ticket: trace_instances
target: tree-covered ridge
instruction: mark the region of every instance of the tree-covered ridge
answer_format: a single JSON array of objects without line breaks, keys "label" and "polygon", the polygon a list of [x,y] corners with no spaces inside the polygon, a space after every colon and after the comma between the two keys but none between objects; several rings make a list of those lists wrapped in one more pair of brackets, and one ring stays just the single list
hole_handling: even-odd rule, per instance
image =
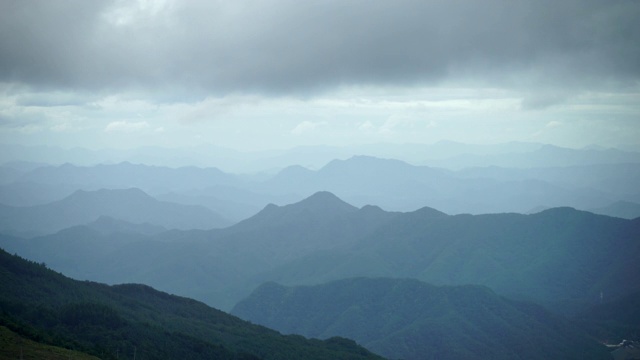
[{"label": "tree-covered ridge", "polygon": [[430,283],[441,285],[477,284],[487,286],[501,295],[540,303],[558,312],[575,313],[600,301],[601,291],[609,299],[640,290],[640,283],[633,280],[640,277],[640,219],[630,220],[608,217],[568,208],[554,208],[536,214],[438,215],[431,209],[427,208],[410,213],[399,214],[347,250],[340,252],[312,254],[297,261],[286,264],[265,276],[265,280],[288,284],[311,284],[358,276],[397,277],[415,278]]},{"label": "tree-covered ridge", "polygon": [[609,359],[607,349],[567,320],[552,314],[534,304],[518,302],[502,298],[486,287],[476,286],[436,286],[410,279],[354,278],[312,286],[285,287],[274,283],[267,283],[258,288],[250,297],[237,304],[232,313],[253,322],[274,328],[285,333],[295,333],[313,337],[349,336],[371,350],[391,358],[417,359]]},{"label": "tree-covered ridge", "polygon": [[48,269],[42,264],[32,263],[0,250],[0,324],[24,337],[40,343],[74,349],[106,359],[114,359],[125,354],[130,357],[136,352],[138,359],[178,359],[182,358],[201,359],[363,359],[379,358],[348,339],[309,340],[299,336],[283,336],[272,330],[246,322],[193,300],[163,293],[143,285],[131,285],[109,286],[97,283],[74,281]]}]

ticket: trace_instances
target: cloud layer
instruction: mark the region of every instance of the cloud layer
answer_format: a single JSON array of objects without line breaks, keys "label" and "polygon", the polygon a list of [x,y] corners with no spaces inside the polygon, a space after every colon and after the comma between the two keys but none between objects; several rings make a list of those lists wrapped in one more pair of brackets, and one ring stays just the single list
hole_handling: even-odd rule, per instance
[{"label": "cloud layer", "polygon": [[314,144],[346,145],[356,143],[397,142],[434,142],[442,139],[480,143],[512,141],[536,141],[568,146],[631,144],[640,150],[640,0],[396,0],[226,1],[194,0],[42,0],[22,1],[0,0],[0,142],[96,147],[179,146],[208,143],[243,149],[275,148]]},{"label": "cloud layer", "polygon": [[244,92],[281,95],[313,93],[346,85],[411,85],[434,84],[444,81],[467,82],[513,87],[568,87],[588,90],[605,86],[612,89],[637,85],[640,74],[640,3],[636,1],[548,0],[514,1],[491,0],[475,1],[285,1],[65,1],[43,0],[34,2],[2,1],[0,24],[0,81],[20,83],[35,87],[101,91],[116,91],[120,89],[171,90],[172,96],[188,97],[194,94],[222,94]]}]

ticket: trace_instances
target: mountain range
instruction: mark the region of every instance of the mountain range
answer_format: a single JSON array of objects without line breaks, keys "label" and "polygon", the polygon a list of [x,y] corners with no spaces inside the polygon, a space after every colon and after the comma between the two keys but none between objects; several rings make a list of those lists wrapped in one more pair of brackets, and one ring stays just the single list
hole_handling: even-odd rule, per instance
[{"label": "mountain range", "polygon": [[57,166],[43,166],[32,169],[16,169],[5,165],[5,182],[0,185],[0,204],[23,207],[41,205],[60,200],[77,190],[124,189],[135,187],[160,200],[188,205],[202,205],[228,219],[228,224],[249,218],[269,203],[282,205],[302,200],[318,191],[330,191],[357,207],[373,204],[392,211],[412,211],[426,205],[433,207],[450,214],[469,213],[475,214],[509,212],[529,213],[534,209],[569,206],[584,210],[606,208],[623,202],[640,207],[640,192],[636,185],[640,180],[640,164],[631,162],[595,164],[566,167],[506,168],[495,167],[469,168],[455,171],[439,168],[412,165],[398,160],[359,156],[355,156],[344,160],[336,159],[315,170],[296,165],[285,168],[272,174],[241,175],[225,173],[216,168],[198,168],[192,167],[170,168],[125,163],[82,167],[68,164]]},{"label": "mountain range", "polygon": [[[309,147],[260,153],[237,153],[209,147],[160,152],[165,157],[147,161],[156,148],[112,152],[48,149],[51,160],[59,155],[75,164],[56,165],[16,161],[0,166],[0,247],[42,264],[24,265],[5,253],[1,263],[16,267],[0,272],[0,341],[0,357],[22,358],[22,344],[29,344],[25,356],[44,351],[48,358],[131,357],[137,350],[140,358],[282,358],[304,353],[316,358],[358,358],[372,355],[339,335],[354,339],[375,352],[394,358],[583,358],[627,354],[639,335],[637,316],[640,270],[640,158],[637,153],[601,148],[567,149],[524,142],[483,146],[443,142],[438,144],[346,147]],[[326,341],[274,336],[271,332],[213,310],[198,301],[286,332],[322,338]],[[84,282],[63,279],[42,266],[48,267]],[[180,168],[191,155],[203,162]],[[33,149],[24,146],[24,158],[11,160],[28,160]],[[174,293],[199,300],[189,300],[166,294]],[[605,349],[596,342],[614,344]]]},{"label": "mountain range", "polygon": [[609,299],[639,290],[640,266],[636,259],[640,256],[640,219],[629,220],[598,215],[569,208],[556,208],[533,214],[449,215],[428,207],[406,213],[385,211],[375,206],[353,207],[329,192],[320,192],[300,202],[285,206],[269,205],[253,217],[223,229],[162,232],[158,234],[106,235],[86,227],[72,228],[55,234],[26,240],[4,236],[0,238],[0,246],[36,261],[44,261],[55,269],[76,278],[97,280],[109,283],[136,282],[149,284],[163,290],[190,296],[227,311],[261,283],[275,281],[286,285],[316,284],[338,279],[361,276],[414,278],[438,285],[456,285],[473,284],[487,286],[501,295],[536,302],[562,313],[575,313],[599,301],[601,291]]},{"label": "mountain range", "polygon": [[302,146],[284,150],[242,152],[211,145],[177,148],[145,147],[123,150],[108,149],[92,150],[79,148],[65,149],[54,147],[43,147],[0,144],[0,163],[32,162],[56,164],[71,163],[86,166],[102,163],[116,163],[127,161],[152,165],[175,167],[187,165],[203,167],[214,167],[237,173],[252,173],[280,169],[293,164],[299,164],[306,167],[317,169],[334,159],[346,159],[356,155],[364,155],[383,158],[393,158],[419,165],[424,165],[456,169],[493,166],[523,168],[554,166],[559,167],[589,165],[607,163],[620,163],[639,162],[639,149],[618,149],[593,146],[580,149],[573,149],[538,143],[526,142],[512,142],[497,144],[468,144],[451,141],[442,141],[432,144],[374,144],[339,147],[325,146]]}]

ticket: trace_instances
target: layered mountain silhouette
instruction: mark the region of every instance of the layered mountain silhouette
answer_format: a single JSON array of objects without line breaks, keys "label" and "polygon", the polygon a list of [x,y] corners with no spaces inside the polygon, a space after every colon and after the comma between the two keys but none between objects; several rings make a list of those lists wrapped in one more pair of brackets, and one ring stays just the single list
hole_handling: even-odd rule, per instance
[{"label": "layered mountain silhouette", "polygon": [[402,211],[414,210],[427,204],[451,214],[462,213],[526,212],[540,206],[546,207],[569,206],[584,209],[603,206],[619,199],[631,199],[637,196],[634,179],[640,179],[640,175],[629,178],[630,173],[635,174],[640,167],[635,164],[611,165],[606,178],[598,177],[590,182],[579,179],[592,179],[582,174],[602,173],[602,167],[596,166],[586,168],[517,170],[494,168],[470,170],[458,172],[424,166],[416,166],[397,160],[358,156],[345,160],[334,160],[315,172],[295,166],[285,169],[273,178],[255,187],[258,192],[284,194],[294,192],[300,194],[311,194],[319,190],[327,190],[356,205],[375,204],[384,208]]},{"label": "layered mountain silhouette", "polygon": [[104,235],[119,234],[130,234],[128,233],[147,235],[155,235],[167,231],[165,227],[148,223],[133,223],[103,215],[93,222],[86,224],[87,227],[97,231]]},{"label": "layered mountain silhouette", "polygon": [[19,180],[23,182],[30,182],[42,184],[73,184],[83,189],[117,188],[139,188],[152,193],[174,190],[186,190],[196,188],[203,188],[217,184],[229,184],[238,181],[236,176],[225,173],[216,168],[181,167],[175,168],[152,166],[123,162],[118,164],[104,164],[92,166],[77,166],[69,163],[59,166],[46,166],[35,169],[21,176]]},{"label": "layered mountain silhouette", "polygon": [[[555,208],[535,214],[449,215],[428,207],[408,213],[387,212],[371,205],[356,209],[328,192],[321,192],[301,202],[285,206],[270,205],[253,217],[228,228],[205,231],[172,231],[153,235],[131,234],[124,236],[103,235],[92,229],[82,229],[26,240],[0,236],[0,244],[8,250],[48,264],[53,268],[73,277],[86,279],[89,273],[93,279],[109,283],[138,282],[199,299],[222,309],[228,309],[262,283],[272,281],[287,284],[315,284],[345,278],[362,276],[414,278],[439,285],[477,284],[487,286],[502,295],[537,302],[558,312],[575,313],[599,301],[601,291],[611,298],[640,290],[640,284],[633,279],[640,278],[640,220],[629,220],[598,215],[569,208]],[[83,258],[81,248],[91,252]]]},{"label": "layered mountain silhouette", "polygon": [[87,191],[79,190],[64,199],[52,203],[28,207],[0,206],[0,228],[3,233],[31,236],[53,233],[65,228],[94,221],[103,216],[107,216],[133,223],[147,223],[168,228],[185,229],[209,229],[224,226],[230,224],[223,217],[204,207],[183,205],[159,201],[138,189],[132,188],[128,189]]},{"label": "layered mountain silhouette", "polygon": [[532,142],[511,142],[496,144],[468,144],[446,140],[431,144],[408,143],[404,144],[372,144],[341,147],[323,146],[302,146],[289,149],[247,153],[210,145],[180,148],[145,147],[124,150],[104,149],[98,150],[61,148],[0,144],[0,162],[15,161],[45,162],[55,164],[70,162],[83,165],[129,161],[159,166],[182,166],[186,164],[209,167],[213,166],[235,172],[246,173],[282,168],[292,164],[299,164],[314,168],[320,167],[334,159],[345,159],[356,154],[398,159],[412,163],[456,169],[468,167],[495,166],[521,168],[555,166],[559,167],[611,163],[638,163],[638,152],[625,151],[611,148],[607,149],[593,146],[581,149],[572,149]]},{"label": "layered mountain silhouette", "polygon": [[247,298],[236,305],[231,313],[252,322],[273,328],[286,334],[300,334],[311,337],[326,338],[339,335],[351,337],[369,349],[389,358],[420,359],[606,359],[611,357],[605,346],[588,336],[578,326],[535,305],[508,300],[497,295],[487,288],[478,286],[439,287],[409,279],[358,278],[342,280],[315,286],[286,287],[273,283],[263,284]]},{"label": "layered mountain silhouette", "polygon": [[[443,142],[431,145],[416,144],[348,147],[303,147],[286,151],[240,153],[212,147],[110,151],[46,149],[1,145],[6,160],[35,160],[39,163],[15,162],[0,165],[0,247],[77,279],[103,282],[114,286],[70,280],[37,265],[0,252],[0,357],[19,358],[24,354],[15,344],[29,344],[25,357],[42,350],[62,358],[97,355],[101,358],[365,358],[372,355],[349,340],[330,336],[352,333],[363,344],[392,358],[415,358],[419,352],[434,358],[586,358],[606,355],[594,340],[619,345],[615,357],[636,346],[638,337],[638,304],[640,259],[640,160],[637,153],[593,147],[577,150],[531,143],[478,145]],[[269,330],[229,317],[196,302],[148,288],[195,298],[223,310],[245,311],[253,322],[277,321],[280,331],[322,337],[325,341],[281,336]],[[241,172],[232,175],[216,168],[180,167],[186,158],[199,158],[196,164]],[[53,166],[41,161],[76,163]],[[115,161],[144,161],[154,166]],[[85,354],[66,352],[61,348],[73,348]]]},{"label": "layered mountain silhouette", "polygon": [[204,206],[236,222],[254,214],[269,203],[285,204],[303,199],[318,191],[326,190],[359,207],[371,203],[390,210],[412,211],[427,204],[451,214],[466,213],[476,214],[510,212],[528,213],[531,209],[567,206],[585,210],[601,208],[618,201],[640,202],[640,194],[636,185],[640,180],[640,164],[628,154],[615,161],[613,153],[602,150],[584,150],[577,153],[609,154],[611,158],[600,156],[601,162],[567,162],[573,166],[551,167],[552,161],[532,168],[521,166],[510,168],[491,166],[468,168],[455,171],[426,166],[417,166],[399,160],[362,156],[331,160],[314,171],[295,164],[280,171],[249,175],[232,175],[215,168],[182,167],[173,168],[125,163],[111,165],[77,166],[69,164],[18,171],[4,166],[6,181],[0,185],[0,203],[15,206],[33,206],[59,200],[78,189],[90,191],[104,189],[138,188],[159,199],[183,204]]},{"label": "layered mountain silhouette", "polygon": [[[309,340],[299,336],[285,336],[261,326],[254,325],[190,299],[167,294],[144,285],[129,284],[114,286],[72,280],[50,270],[43,265],[29,262],[0,249],[0,325],[32,342],[21,344],[28,347],[45,344],[72,348],[104,358],[205,359],[379,359],[379,357],[356,345],[353,341],[342,338],[334,338],[323,341]],[[3,343],[3,349],[11,345]]]}]

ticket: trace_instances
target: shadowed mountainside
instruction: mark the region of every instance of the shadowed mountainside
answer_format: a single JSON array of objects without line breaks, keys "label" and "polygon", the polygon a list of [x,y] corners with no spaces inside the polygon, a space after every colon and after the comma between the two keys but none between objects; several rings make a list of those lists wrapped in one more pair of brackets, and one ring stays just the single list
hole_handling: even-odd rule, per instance
[{"label": "shadowed mountainside", "polygon": [[580,331],[579,327],[560,317],[552,315],[536,305],[508,300],[498,296],[487,288],[476,286],[438,287],[414,280],[357,278],[308,287],[285,287],[272,283],[263,284],[247,298],[237,304],[232,313],[249,321],[270,327],[287,334],[299,334],[310,337],[325,338],[338,335],[351,337],[369,349],[390,358],[416,359],[608,359],[610,355],[604,346]]}]

